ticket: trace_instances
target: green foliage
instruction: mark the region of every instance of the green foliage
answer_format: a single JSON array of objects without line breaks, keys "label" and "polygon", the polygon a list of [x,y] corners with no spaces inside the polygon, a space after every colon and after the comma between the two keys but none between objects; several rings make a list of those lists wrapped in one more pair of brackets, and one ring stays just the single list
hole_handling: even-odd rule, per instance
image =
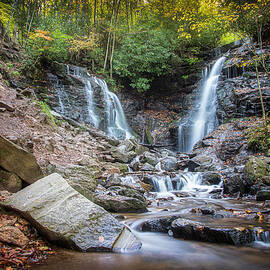
[{"label": "green foliage", "polygon": [[248,141],[248,148],[253,150],[254,151],[260,151],[264,152],[269,151],[270,147],[270,118],[269,118],[265,120],[267,121],[263,121],[259,126],[255,128],[251,128],[248,133],[249,138]]},{"label": "green foliage", "polygon": [[47,115],[49,117],[50,121],[53,125],[54,126],[56,127],[56,125],[57,127],[56,122],[53,115],[52,114],[50,108],[46,103],[47,102],[41,101],[37,101],[37,104],[41,107],[41,111]]},{"label": "green foliage", "polygon": [[135,33],[128,34],[122,43],[122,45],[115,55],[114,64],[114,72],[121,77],[128,77],[131,82],[130,84],[132,88],[137,89],[137,91],[142,92],[149,90],[151,81],[156,77],[170,73],[171,67],[171,59],[176,57],[174,50],[175,46],[171,41],[169,35],[163,30],[150,30],[145,29]]},{"label": "green foliage", "polygon": [[58,30],[52,33],[48,31],[40,30],[35,30],[35,33],[30,33],[28,41],[26,48],[27,53],[31,60],[37,62],[40,58],[45,57],[50,60],[63,61],[67,60],[68,54],[68,41],[71,37],[62,33]]}]

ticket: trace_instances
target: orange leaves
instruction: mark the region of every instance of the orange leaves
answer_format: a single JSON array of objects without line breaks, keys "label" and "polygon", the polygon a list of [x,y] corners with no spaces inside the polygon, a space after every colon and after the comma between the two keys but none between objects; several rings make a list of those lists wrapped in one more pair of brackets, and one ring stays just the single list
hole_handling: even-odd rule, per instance
[{"label": "orange leaves", "polygon": [[255,218],[256,220],[257,218],[258,222],[263,222],[264,218],[264,216],[261,212],[257,212],[257,214]]},{"label": "orange leaves", "polygon": [[48,41],[52,41],[53,40],[51,36],[51,33],[49,31],[39,30],[35,30],[35,33],[30,34],[30,37],[32,37],[32,39],[35,39],[39,38],[44,39]]}]

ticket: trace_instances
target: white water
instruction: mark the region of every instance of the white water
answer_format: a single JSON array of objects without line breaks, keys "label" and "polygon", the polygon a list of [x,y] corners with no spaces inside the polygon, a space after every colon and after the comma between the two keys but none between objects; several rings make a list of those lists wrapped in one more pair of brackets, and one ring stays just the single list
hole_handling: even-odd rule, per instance
[{"label": "white water", "polygon": [[200,92],[199,106],[195,106],[192,110],[189,116],[179,125],[178,136],[179,151],[184,152],[190,152],[196,143],[216,128],[218,124],[216,113],[217,102],[216,95],[216,90],[218,83],[218,79],[222,69],[225,59],[225,57],[221,57],[216,61],[208,76],[208,69],[206,68],[203,73],[203,83]]},{"label": "white water", "polygon": [[178,191],[196,194],[196,197],[209,197],[210,192],[216,189],[221,189],[220,185],[210,185],[210,186],[202,184],[203,177],[201,173],[188,172],[182,172],[172,176],[162,174],[150,176],[154,187],[155,192],[157,192],[162,196],[166,195],[169,197],[174,197],[172,192]]},{"label": "white water", "polygon": [[[107,85],[105,81],[99,78],[90,75],[85,68],[78,67],[74,66],[70,66],[66,65],[66,73],[79,79],[84,83],[85,94],[87,101],[87,113],[88,111],[87,121],[97,128],[103,129],[107,134],[109,136],[119,139],[124,139],[128,138],[133,137],[125,116],[123,109],[119,100],[117,96],[109,90]],[[62,98],[63,94],[67,95],[61,88],[60,84],[56,85],[57,90],[60,109],[60,113],[65,114],[65,106],[70,106],[70,104],[65,104],[65,102]],[[100,98],[105,106],[100,107]],[[99,108],[97,105],[97,99],[99,99]]]},{"label": "white water", "polygon": [[109,90],[107,85],[105,81],[101,79],[94,77],[91,78],[101,87],[106,105],[106,126],[107,130],[106,131],[109,136],[119,138],[123,137],[123,139],[132,137],[132,135],[125,116],[123,109],[119,100],[117,96]]}]

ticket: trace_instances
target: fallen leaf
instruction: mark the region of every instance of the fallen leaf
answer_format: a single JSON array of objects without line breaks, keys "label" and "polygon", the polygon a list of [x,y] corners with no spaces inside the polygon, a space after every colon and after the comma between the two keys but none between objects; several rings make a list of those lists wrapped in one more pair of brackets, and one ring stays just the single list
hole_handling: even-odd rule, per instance
[{"label": "fallen leaf", "polygon": [[102,243],[104,242],[104,238],[101,234],[99,237],[99,242]]}]

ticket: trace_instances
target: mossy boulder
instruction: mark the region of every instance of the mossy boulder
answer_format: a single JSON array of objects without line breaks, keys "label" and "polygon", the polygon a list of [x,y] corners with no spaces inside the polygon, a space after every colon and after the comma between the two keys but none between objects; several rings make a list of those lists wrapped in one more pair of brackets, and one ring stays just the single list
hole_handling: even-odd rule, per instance
[{"label": "mossy boulder", "polygon": [[243,180],[247,186],[251,186],[257,183],[264,181],[266,181],[266,178],[270,176],[270,166],[261,159],[257,157],[251,156],[245,166],[243,172]]},{"label": "mossy boulder", "polygon": [[77,191],[88,199],[93,201],[93,193],[95,190],[97,186],[97,182],[95,178],[95,171],[93,171],[89,168],[86,166],[73,165],[64,167],[58,166],[54,171],[58,173],[64,177],[69,184]]}]

